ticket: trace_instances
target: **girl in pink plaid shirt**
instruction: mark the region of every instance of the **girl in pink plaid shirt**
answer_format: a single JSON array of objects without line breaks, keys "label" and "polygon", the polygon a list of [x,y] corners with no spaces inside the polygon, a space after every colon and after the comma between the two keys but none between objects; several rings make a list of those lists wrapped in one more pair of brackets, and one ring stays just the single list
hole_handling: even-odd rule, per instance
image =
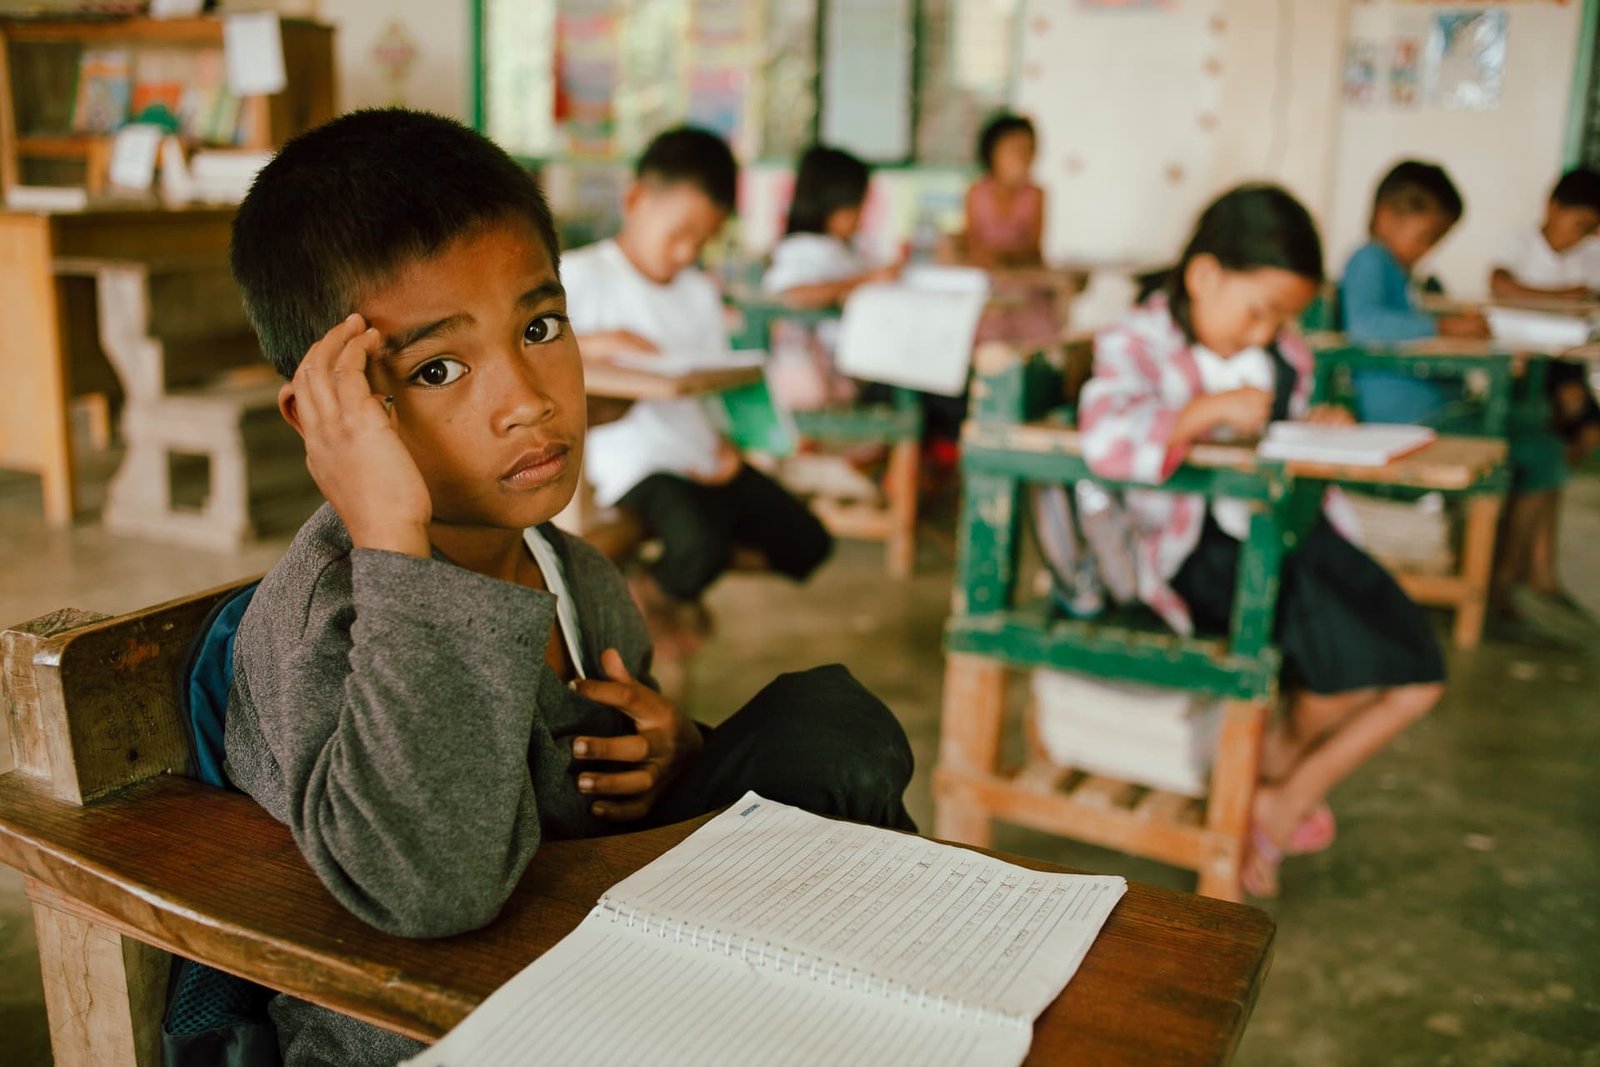
[{"label": "girl in pink plaid shirt", "polygon": [[[1292,327],[1323,282],[1322,249],[1314,224],[1305,209],[1281,188],[1254,184],[1228,192],[1205,211],[1177,266],[1139,307],[1097,337],[1094,375],[1082,390],[1080,419],[1086,458],[1098,475],[1159,485],[1170,476],[1195,442],[1258,437],[1270,420],[1351,421],[1343,409],[1310,407],[1312,353]],[[1425,616],[1380,566],[1349,541],[1355,524],[1343,499],[1330,493],[1323,518],[1282,563],[1276,635],[1283,653],[1286,706],[1265,738],[1244,886],[1258,896],[1274,895],[1282,855],[1326,848],[1335,834],[1325,795],[1437,702],[1443,691],[1444,668],[1440,649]],[[1248,534],[1249,510],[1244,502],[1131,489],[1125,501],[1136,532],[1140,597],[1179,632],[1226,631],[1232,610],[1241,540]]]}]

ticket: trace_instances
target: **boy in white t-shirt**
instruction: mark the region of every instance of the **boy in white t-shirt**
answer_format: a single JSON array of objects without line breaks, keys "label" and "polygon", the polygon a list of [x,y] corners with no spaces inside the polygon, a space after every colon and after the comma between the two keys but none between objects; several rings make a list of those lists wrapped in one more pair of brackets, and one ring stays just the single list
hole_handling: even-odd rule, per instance
[{"label": "boy in white t-shirt", "polygon": [[1580,167],[1563,175],[1552,191],[1541,226],[1518,234],[1493,261],[1489,288],[1495,297],[1525,297],[1587,300],[1600,291],[1600,195],[1600,172]]},{"label": "boy in white t-shirt", "polygon": [[[1495,297],[1587,301],[1600,293],[1600,171],[1581,167],[1565,173],[1552,190],[1541,226],[1517,235],[1492,262],[1490,290]],[[1600,410],[1587,379],[1586,366],[1570,361],[1551,361],[1547,379],[1554,415],[1554,427],[1566,441],[1568,466],[1577,467],[1600,446]],[[1555,566],[1555,533],[1560,497],[1555,495],[1544,523],[1548,535],[1537,538],[1528,567],[1528,586],[1570,607],[1574,602],[1560,589]]]},{"label": "boy in white t-shirt", "polygon": [[[772,569],[799,581],[809,576],[831,553],[832,539],[807,507],[766,476],[747,466],[699,398],[634,403],[619,419],[589,429],[585,471],[601,506],[619,505],[633,512],[662,546],[662,555],[632,582],[659,642],[682,647],[694,639],[678,622],[684,606],[697,606],[704,590],[731,567]],[[682,126],[656,136],[637,163],[635,179],[624,194],[622,227],[616,237],[565,254],[561,263],[570,319],[586,358],[657,352],[705,355],[731,352],[721,299],[713,280],[695,266],[706,243],[720,231],[734,205],[738,167],[726,143],[708,131]]]}]

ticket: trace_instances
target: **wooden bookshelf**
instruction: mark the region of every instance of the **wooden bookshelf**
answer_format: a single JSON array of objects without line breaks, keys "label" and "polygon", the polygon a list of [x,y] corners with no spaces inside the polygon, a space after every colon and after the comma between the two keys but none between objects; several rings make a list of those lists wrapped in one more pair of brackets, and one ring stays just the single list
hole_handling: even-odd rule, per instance
[{"label": "wooden bookshelf", "polygon": [[[0,194],[17,184],[82,185],[94,195],[102,191],[112,133],[72,129],[80,61],[86,49],[117,49],[130,54],[130,79],[136,79],[140,53],[213,52],[220,58],[223,45],[223,21],[216,17],[164,20],[141,17],[0,17]],[[218,140],[205,146],[266,150],[334,116],[333,28],[310,20],[284,19],[282,29],[287,86],[283,93],[242,98],[234,140]],[[190,136],[189,144],[203,145]]]}]

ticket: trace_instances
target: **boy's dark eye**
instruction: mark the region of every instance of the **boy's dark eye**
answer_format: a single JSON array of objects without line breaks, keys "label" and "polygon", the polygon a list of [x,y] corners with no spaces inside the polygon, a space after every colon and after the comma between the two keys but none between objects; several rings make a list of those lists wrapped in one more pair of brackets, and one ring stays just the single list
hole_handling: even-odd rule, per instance
[{"label": "boy's dark eye", "polygon": [[466,371],[466,366],[458,360],[447,358],[436,358],[425,363],[414,371],[409,380],[415,383],[430,387],[437,387],[447,385],[459,379]]},{"label": "boy's dark eye", "polygon": [[554,313],[549,313],[540,316],[531,321],[525,329],[524,342],[528,344],[539,344],[548,342],[558,338],[563,334],[565,317]]}]

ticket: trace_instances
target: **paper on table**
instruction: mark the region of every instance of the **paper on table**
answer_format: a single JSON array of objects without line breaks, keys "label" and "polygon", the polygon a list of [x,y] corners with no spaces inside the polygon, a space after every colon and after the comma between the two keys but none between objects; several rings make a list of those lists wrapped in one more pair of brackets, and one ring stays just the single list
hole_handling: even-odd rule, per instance
[{"label": "paper on table", "polygon": [[966,387],[976,329],[986,303],[984,292],[929,291],[902,285],[884,283],[861,286],[854,291],[845,304],[835,359],[840,370],[851,377],[950,396],[960,395]]},{"label": "paper on table", "polygon": [[1495,340],[1511,346],[1524,347],[1539,351],[1556,353],[1587,343],[1591,334],[1591,324],[1584,317],[1560,313],[1508,308],[1489,308],[1486,312],[1492,335]]},{"label": "paper on table", "polygon": [[750,793],[681,844],[610,890],[578,930],[524,970],[413,1065],[521,1063],[530,1049],[552,1062],[770,1062],[775,1059],[820,1063],[1017,1064],[1026,1056],[1033,1020],[1070,980],[1127,884],[1121,878],[1041,873],[913,836],[820,818]]},{"label": "paper on table", "polygon": [[763,366],[767,354],[759,349],[718,352],[668,352],[641,354],[619,354],[607,357],[607,361],[621,367],[649,371],[665,377],[683,377],[702,372]]},{"label": "paper on table", "polygon": [[275,11],[260,11],[226,15],[223,23],[225,64],[229,91],[238,97],[282,92],[287,83],[279,18]]},{"label": "paper on table", "polygon": [[1428,427],[1398,424],[1363,424],[1351,426],[1316,425],[1304,423],[1278,422],[1270,426],[1258,449],[1258,455],[1267,459],[1338,464],[1349,466],[1382,466],[1394,459],[1418,450],[1436,439],[1437,433]]}]

